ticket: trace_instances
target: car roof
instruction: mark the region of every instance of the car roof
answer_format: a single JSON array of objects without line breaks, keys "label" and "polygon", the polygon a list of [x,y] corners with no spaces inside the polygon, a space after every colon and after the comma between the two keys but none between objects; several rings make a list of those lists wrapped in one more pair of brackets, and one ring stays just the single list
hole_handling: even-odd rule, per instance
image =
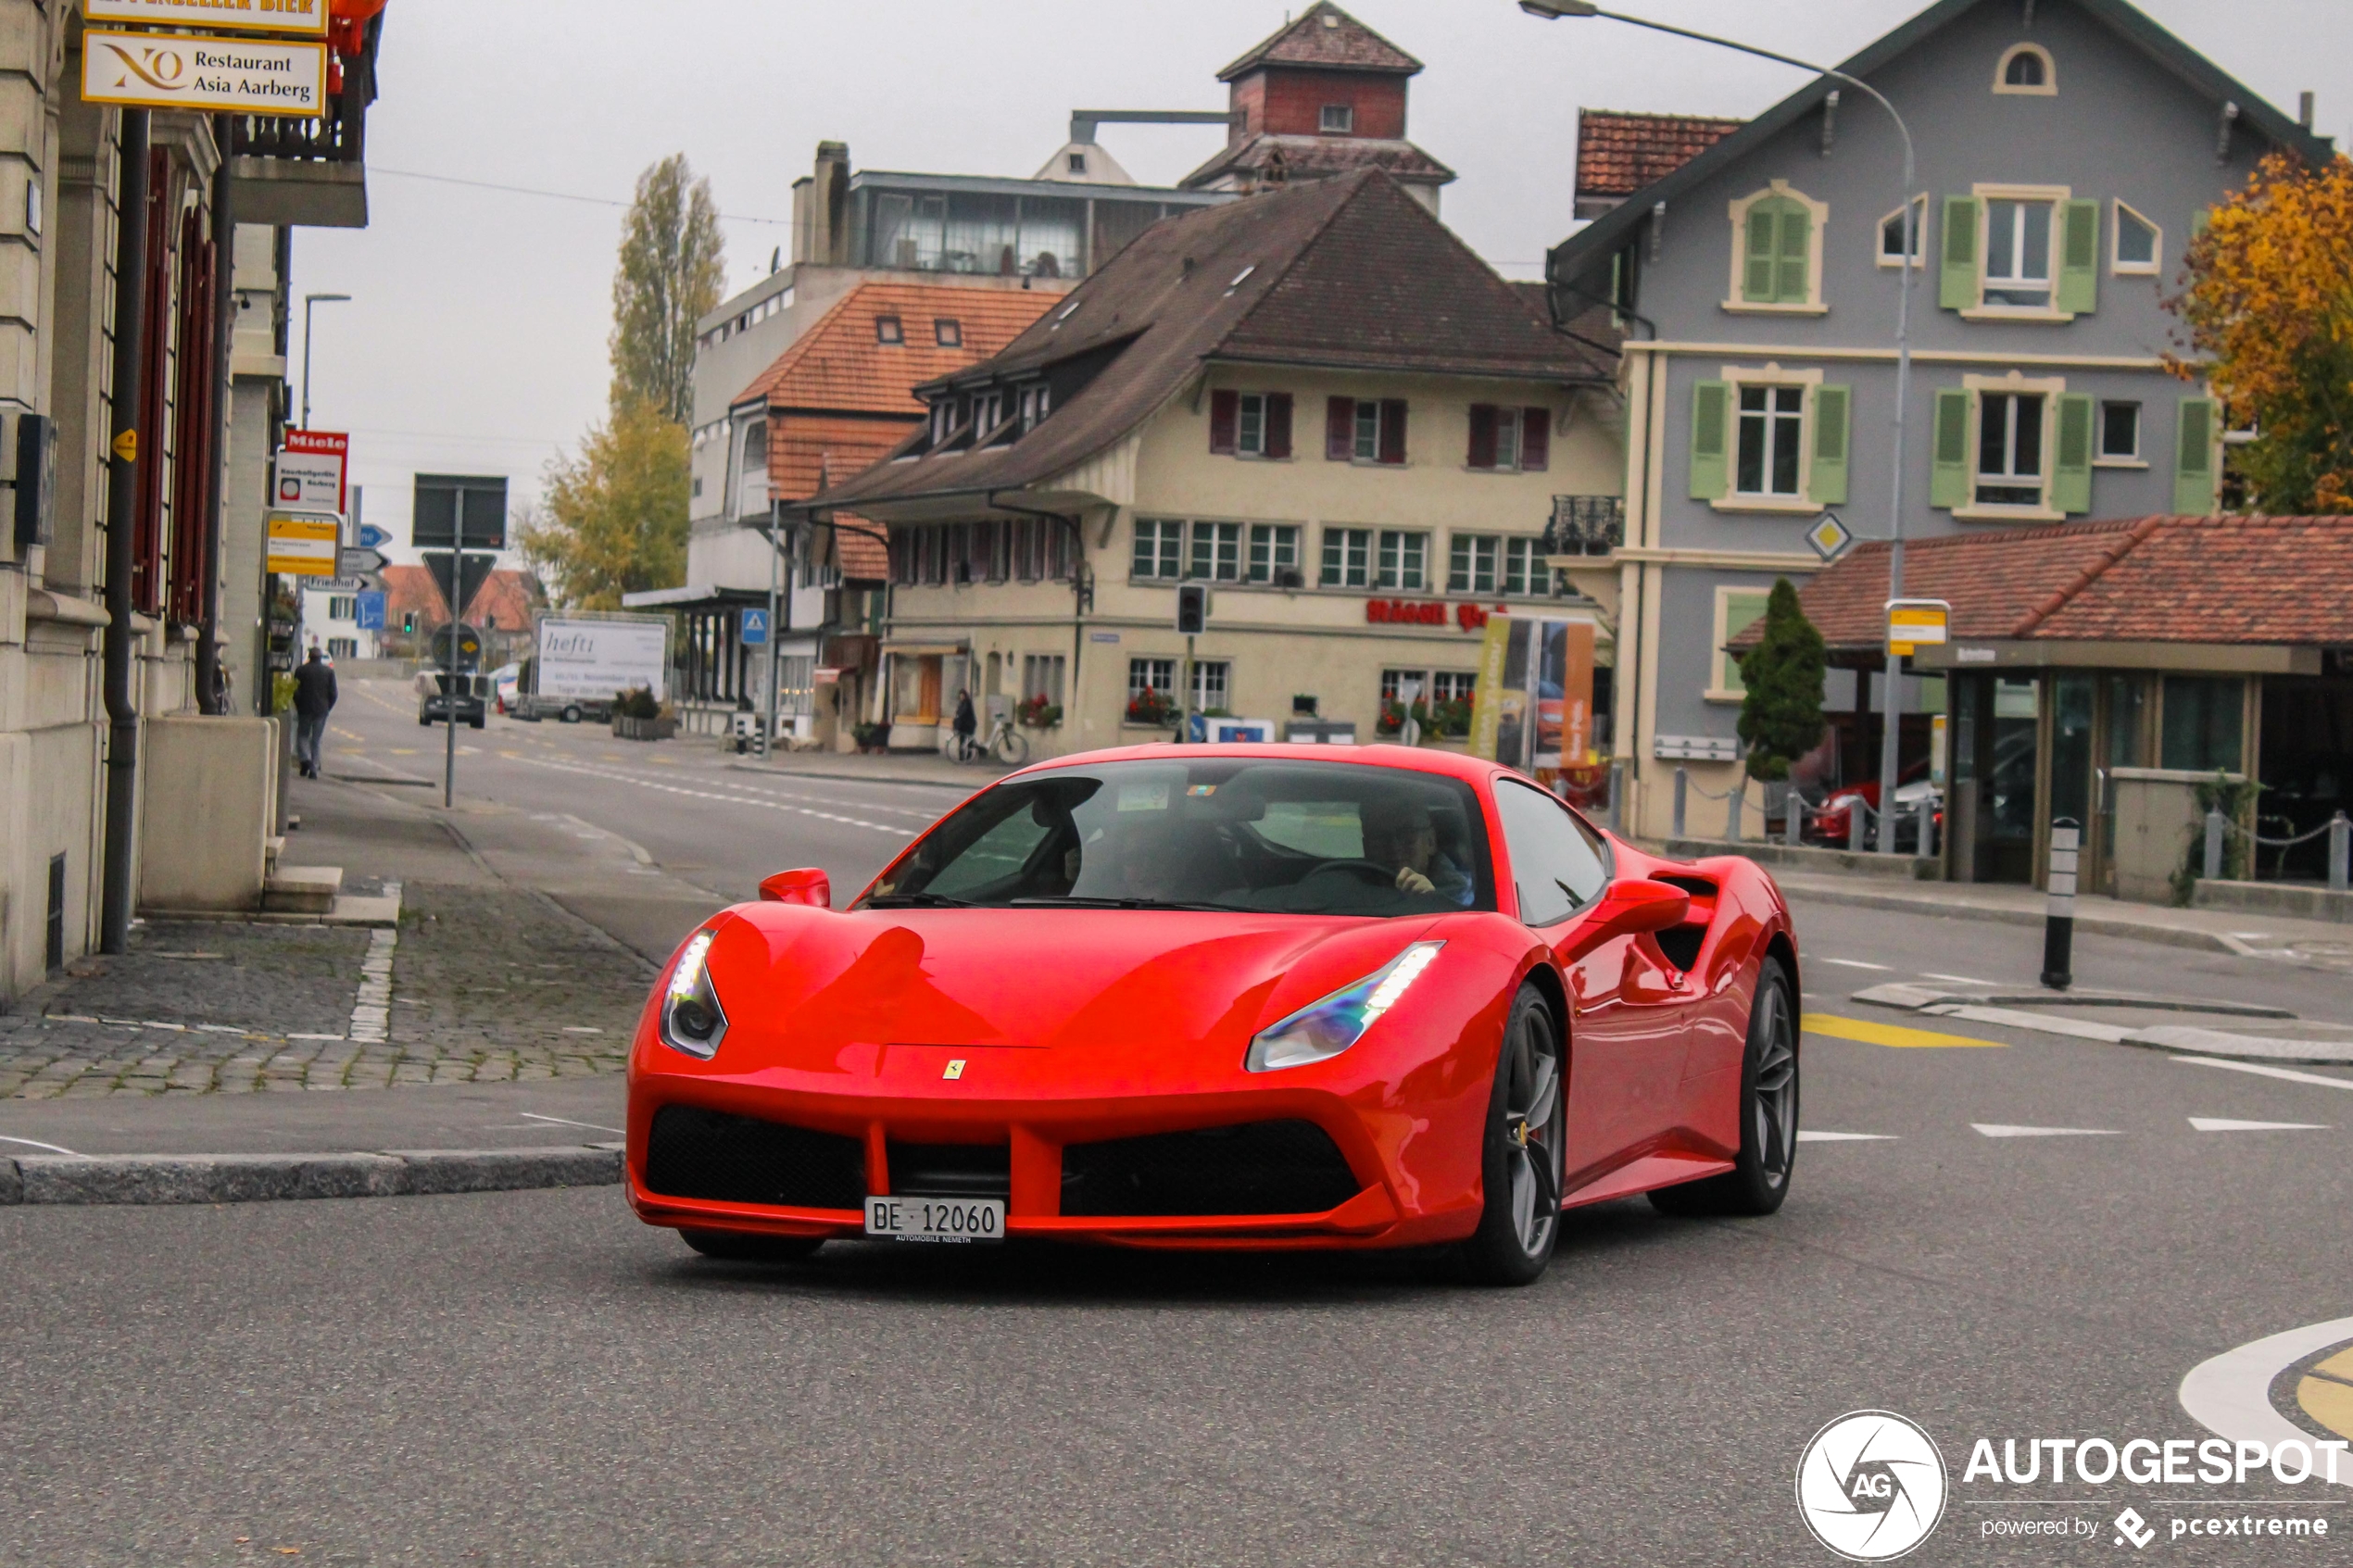
[{"label": "car roof", "polygon": [[1110,762],[1222,759],[1301,761],[1386,768],[1439,774],[1476,783],[1487,780],[1504,771],[1491,760],[1447,751],[1385,744],[1350,746],[1279,743],[1173,744],[1156,743],[1084,752],[1041,761],[1007,777],[1021,777],[1055,770]]}]

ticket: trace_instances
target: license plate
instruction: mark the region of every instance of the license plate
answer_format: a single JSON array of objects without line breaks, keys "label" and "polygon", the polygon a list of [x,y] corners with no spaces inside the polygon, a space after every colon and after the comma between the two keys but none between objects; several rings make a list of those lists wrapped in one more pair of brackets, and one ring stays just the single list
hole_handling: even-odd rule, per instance
[{"label": "license plate", "polygon": [[999,1199],[907,1197],[869,1197],[865,1212],[865,1235],[912,1242],[956,1244],[1002,1241],[1005,1235],[1005,1200]]}]

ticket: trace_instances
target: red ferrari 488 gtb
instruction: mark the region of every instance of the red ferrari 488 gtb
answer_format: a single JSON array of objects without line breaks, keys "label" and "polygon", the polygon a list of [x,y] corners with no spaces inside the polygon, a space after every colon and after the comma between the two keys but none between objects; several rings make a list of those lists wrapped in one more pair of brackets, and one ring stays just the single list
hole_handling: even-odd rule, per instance
[{"label": "red ferrari 488 gtb", "polygon": [[627,1134],[628,1196],[639,1215],[715,1257],[789,1260],[841,1236],[986,1243],[1017,1236],[1185,1248],[1382,1248],[1450,1244],[1474,1278],[1523,1284],[1546,1267],[1563,1209],[1642,1192],[1671,1213],[1768,1214],[1787,1194],[1798,1131],[1798,972],[1791,918],[1770,877],[1746,859],[1663,861],[1598,831],[1558,799],[1495,764],[1430,750],[1243,745],[1137,747],[1064,759],[1004,777],[920,835],[846,910],[835,912],[823,872],[783,872],[690,935],[662,975],[633,1043]]}]

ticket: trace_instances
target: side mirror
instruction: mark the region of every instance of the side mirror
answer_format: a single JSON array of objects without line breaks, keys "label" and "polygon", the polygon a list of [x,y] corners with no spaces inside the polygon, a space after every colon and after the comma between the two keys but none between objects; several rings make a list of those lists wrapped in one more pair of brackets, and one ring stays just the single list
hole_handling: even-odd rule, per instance
[{"label": "side mirror", "polygon": [[759,885],[761,900],[802,905],[822,909],[831,909],[830,877],[823,870],[805,868],[780,872],[764,878]]},{"label": "side mirror", "polygon": [[1649,879],[1627,879],[1611,884],[1587,922],[1595,941],[1667,929],[1686,922],[1692,898],[1688,891]]}]

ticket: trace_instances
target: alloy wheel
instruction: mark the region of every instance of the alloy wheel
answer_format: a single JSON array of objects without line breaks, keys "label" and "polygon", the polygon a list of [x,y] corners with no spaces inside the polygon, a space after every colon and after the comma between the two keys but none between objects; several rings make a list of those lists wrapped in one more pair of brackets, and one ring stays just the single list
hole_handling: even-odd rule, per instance
[{"label": "alloy wheel", "polygon": [[1544,1256],[1559,1215],[1564,1148],[1560,1060],[1539,1015],[1523,1014],[1514,1031],[1504,1099],[1504,1135],[1514,1232],[1523,1251],[1531,1259]]},{"label": "alloy wheel", "polygon": [[1765,985],[1758,999],[1758,1052],[1750,1112],[1753,1122],[1759,1173],[1769,1185],[1778,1186],[1788,1178],[1794,1148],[1798,1074],[1794,1028],[1786,989],[1779,984]]}]

